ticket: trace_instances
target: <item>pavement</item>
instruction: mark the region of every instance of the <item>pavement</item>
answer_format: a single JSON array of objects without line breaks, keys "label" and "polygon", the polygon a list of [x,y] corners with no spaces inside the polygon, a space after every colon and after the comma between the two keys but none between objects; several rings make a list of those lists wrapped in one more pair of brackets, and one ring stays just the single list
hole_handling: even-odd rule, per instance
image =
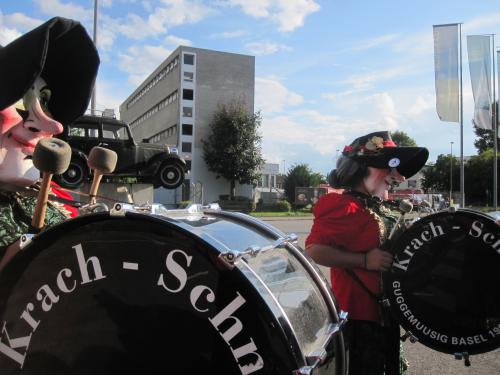
[{"label": "pavement", "polygon": [[[483,354],[470,356],[471,367],[465,367],[463,361],[454,359],[453,355],[439,352],[426,347],[418,342],[413,344],[408,341],[404,343],[406,357],[411,363],[406,375],[426,375],[430,374],[447,375],[500,375],[500,349]],[[304,243],[313,223],[313,219],[311,215],[310,217],[261,217],[260,219],[281,230],[286,233],[292,232],[298,235],[298,242],[300,247],[304,248]],[[329,269],[325,267],[319,266],[326,277],[329,281]]]}]

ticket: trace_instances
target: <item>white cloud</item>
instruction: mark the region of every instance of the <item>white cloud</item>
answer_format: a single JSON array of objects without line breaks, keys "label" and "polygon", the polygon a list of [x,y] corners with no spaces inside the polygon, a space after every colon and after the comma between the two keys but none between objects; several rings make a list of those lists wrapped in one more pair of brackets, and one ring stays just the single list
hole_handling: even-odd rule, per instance
[{"label": "white cloud", "polygon": [[145,45],[137,46],[137,45],[129,48],[126,53],[119,53],[119,68],[123,71],[129,74],[128,82],[136,86],[140,84],[148,75],[152,73],[154,69],[170,55],[173,51],[160,46]]},{"label": "white cloud", "polygon": [[248,43],[244,46],[253,54],[259,56],[267,55],[275,53],[279,51],[291,51],[292,49],[285,45],[275,43],[267,42],[251,42],[253,43]]},{"label": "white cloud", "polygon": [[249,34],[248,31],[244,30],[234,30],[236,31],[231,31],[218,33],[214,33],[209,35],[210,38],[217,38],[228,39],[237,38],[245,36]]},{"label": "white cloud", "polygon": [[295,111],[288,114],[268,118],[264,117],[263,122],[262,131],[265,145],[266,145],[265,153],[273,154],[273,149],[281,149],[284,145],[289,148],[299,145],[305,145],[312,153],[316,152],[324,156],[334,156],[337,149],[341,149],[346,144],[361,134],[363,134],[380,129],[376,121],[357,120],[349,121],[343,120],[331,115],[324,115],[316,111]]},{"label": "white cloud", "polygon": [[465,22],[462,27],[462,34],[466,35],[473,32],[488,32],[488,29],[499,28],[500,26],[500,13],[490,13],[486,15],[482,16],[475,17]]},{"label": "white cloud", "polygon": [[188,0],[161,0],[162,5],[150,11],[150,15],[146,18],[141,17],[133,13],[129,13],[126,18],[115,22],[116,30],[131,39],[138,40],[163,34],[167,32],[169,28],[181,25],[196,23],[209,16],[215,12],[212,9],[198,1]]},{"label": "white cloud", "polygon": [[193,44],[190,40],[178,37],[171,35],[170,35],[165,38],[165,41],[169,44],[176,46],[182,45],[185,46],[190,46]]},{"label": "white cloud", "polygon": [[393,78],[408,74],[408,73],[414,69],[412,66],[400,64],[400,65],[393,67],[385,69],[375,71],[371,71],[367,73],[361,74],[352,75],[342,82],[343,83],[351,85],[355,89],[364,89],[371,88],[376,82],[393,79]]},{"label": "white cloud", "polygon": [[96,81],[96,109],[101,110],[108,109],[114,109],[116,116],[119,117],[119,105],[125,100],[129,93],[121,89],[111,82],[101,79]]},{"label": "white cloud", "polygon": [[22,13],[3,14],[0,8],[0,45],[4,45],[8,44],[19,37],[25,32],[30,30],[38,26],[44,22],[38,19],[32,18]]},{"label": "white cloud", "polygon": [[430,95],[426,95],[424,96],[419,96],[415,99],[415,103],[409,108],[407,114],[410,116],[417,116],[428,110],[436,108],[435,107],[435,96]]},{"label": "white cloud", "polygon": [[302,96],[289,90],[279,81],[267,78],[261,78],[257,77],[255,81],[255,107],[259,110],[261,110],[264,116],[269,113],[274,113],[283,111],[286,107],[300,105],[303,101]]},{"label": "white cloud", "polygon": [[75,4],[71,2],[67,3],[64,3],[59,0],[32,0],[38,6],[42,13],[53,16],[59,16],[74,19],[80,20],[81,22],[93,19],[93,5],[91,8],[90,6],[86,8]]},{"label": "white cloud", "polygon": [[283,32],[289,32],[299,27],[303,26],[305,18],[309,15],[319,10],[320,6],[313,0],[254,0],[250,1],[246,0],[227,0],[226,3],[232,6],[240,6],[244,13],[256,18],[268,18],[279,25],[279,30]]},{"label": "white cloud", "polygon": [[14,29],[10,29],[2,26],[1,24],[0,26],[0,45],[4,46],[8,44],[22,35],[21,33]]},{"label": "white cloud", "polygon": [[17,13],[7,14],[2,16],[2,21],[0,21],[0,24],[4,24],[12,28],[18,29],[22,31],[28,31],[34,29],[40,25],[45,21],[33,18],[25,15],[26,14],[15,12]]},{"label": "white cloud", "polygon": [[367,50],[373,48],[378,47],[382,45],[387,44],[397,39],[398,35],[396,34],[388,34],[381,36],[377,37],[367,40],[361,41],[357,44],[352,46],[347,50],[356,51],[360,51]]}]

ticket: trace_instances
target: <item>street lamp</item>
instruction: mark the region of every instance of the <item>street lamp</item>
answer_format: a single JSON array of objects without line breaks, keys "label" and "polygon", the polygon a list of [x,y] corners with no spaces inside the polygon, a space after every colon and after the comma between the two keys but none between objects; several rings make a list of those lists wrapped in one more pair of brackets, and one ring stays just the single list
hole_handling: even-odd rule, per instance
[{"label": "street lamp", "polygon": [[450,188],[449,203],[450,207],[452,204],[452,175],[453,157],[453,146],[454,142],[452,140],[450,143]]}]

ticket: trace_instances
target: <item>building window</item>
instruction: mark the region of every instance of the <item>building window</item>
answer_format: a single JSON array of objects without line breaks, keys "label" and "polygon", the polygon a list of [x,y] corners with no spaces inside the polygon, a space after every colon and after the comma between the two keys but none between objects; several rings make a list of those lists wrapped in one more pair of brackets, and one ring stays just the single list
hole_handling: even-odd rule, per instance
[{"label": "building window", "polygon": [[186,117],[192,117],[192,107],[183,107],[183,116]]},{"label": "building window", "polygon": [[192,143],[188,142],[183,142],[182,145],[182,152],[185,152],[190,153],[192,149]]},{"label": "building window", "polygon": [[185,160],[187,169],[190,170],[191,170],[192,162],[191,160]]},{"label": "building window", "polygon": [[178,95],[177,90],[176,90],[164,99],[152,107],[147,111],[139,117],[130,123],[131,128],[134,128],[160,110],[161,110],[171,103],[175,100],[176,100]]},{"label": "building window", "polygon": [[193,125],[189,124],[182,124],[182,135],[192,135],[193,133]]},{"label": "building window", "polygon": [[417,186],[417,181],[415,180],[408,180],[408,187],[411,188],[416,188]]},{"label": "building window", "polygon": [[176,56],[173,60],[145,85],[143,89],[132,98],[127,104],[127,109],[133,105],[153,87],[159,82],[171,71],[172,71],[177,64],[180,56]]},{"label": "building window", "polygon": [[194,55],[190,54],[184,54],[184,64],[189,65],[194,65]]},{"label": "building window", "polygon": [[194,78],[194,73],[192,72],[184,72],[184,81],[189,82],[193,82]]},{"label": "building window", "polygon": [[193,100],[194,92],[192,89],[183,89],[183,99],[186,100]]}]

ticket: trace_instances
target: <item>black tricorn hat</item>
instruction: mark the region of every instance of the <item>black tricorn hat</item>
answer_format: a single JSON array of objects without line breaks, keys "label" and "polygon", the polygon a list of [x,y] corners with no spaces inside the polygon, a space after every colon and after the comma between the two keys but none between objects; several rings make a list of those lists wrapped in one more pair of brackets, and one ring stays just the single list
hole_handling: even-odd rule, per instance
[{"label": "black tricorn hat", "polygon": [[29,32],[21,36],[4,47],[0,47],[0,109],[4,109],[21,99],[38,77],[42,77],[51,90],[52,95],[48,106],[52,117],[63,124],[68,124],[83,114],[88,106],[100,61],[96,48],[83,26],[77,21],[59,17],[55,17]]},{"label": "black tricorn hat", "polygon": [[367,166],[381,169],[392,168],[396,168],[401,175],[408,178],[417,173],[425,164],[429,155],[428,149],[421,147],[398,147],[393,141],[388,131],[380,131],[365,135],[354,140],[349,146],[345,146],[342,154],[354,160]]}]

